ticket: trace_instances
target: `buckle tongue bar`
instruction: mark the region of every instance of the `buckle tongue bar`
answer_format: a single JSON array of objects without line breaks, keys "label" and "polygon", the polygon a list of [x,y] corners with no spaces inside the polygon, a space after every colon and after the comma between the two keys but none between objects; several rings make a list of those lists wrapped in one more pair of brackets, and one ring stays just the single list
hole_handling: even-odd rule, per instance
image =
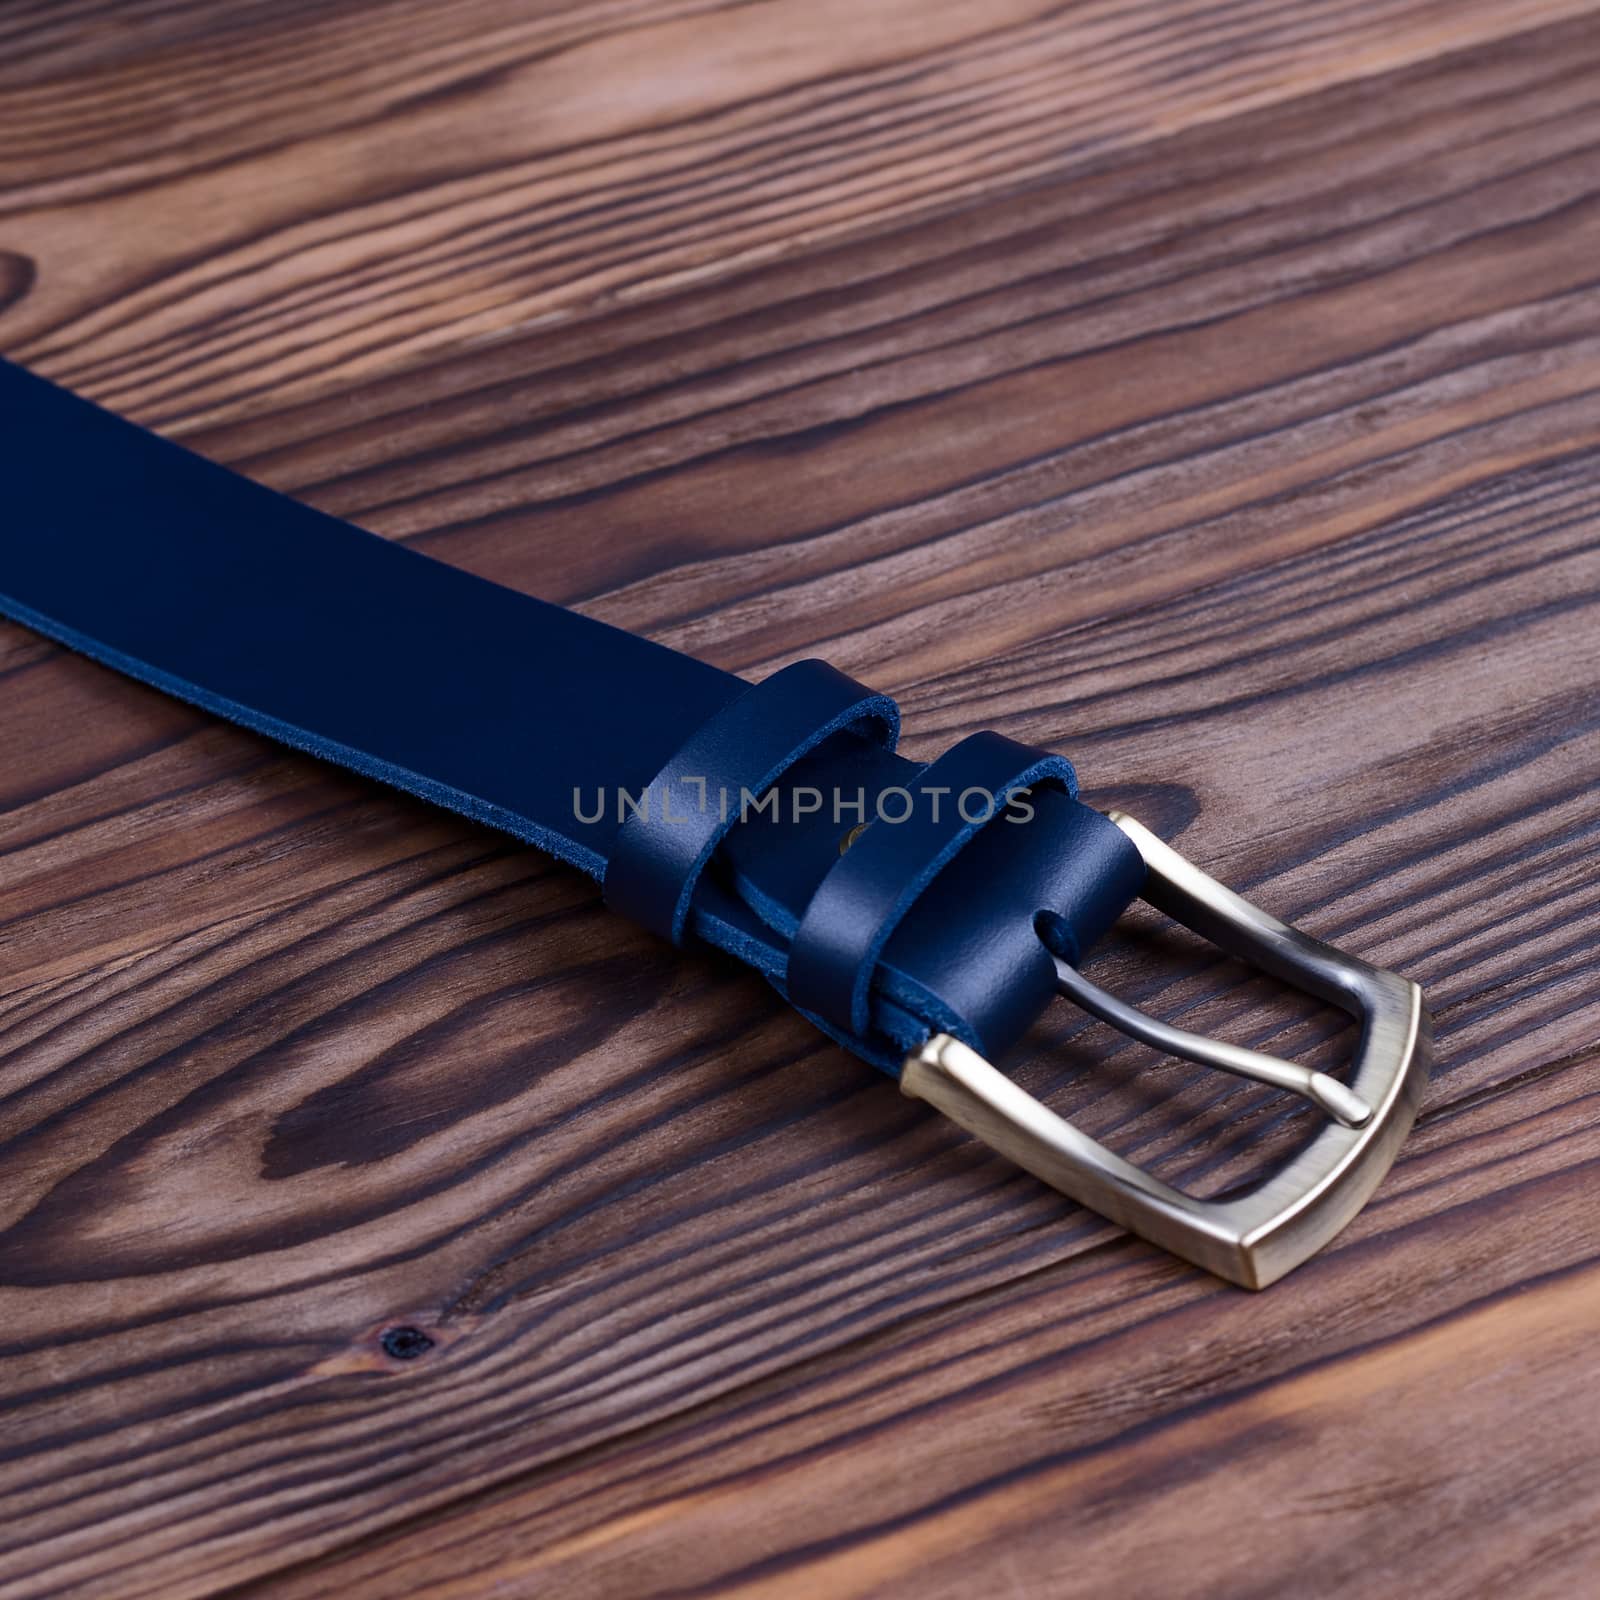
[{"label": "buckle tongue bar", "polygon": [[1117,999],[1057,956],[1057,990],[1082,1009],[1133,1038],[1172,1055],[1287,1090],[1311,1101],[1325,1114],[1350,1127],[1361,1127],[1372,1117],[1372,1107],[1332,1076],[1247,1048],[1214,1040],[1160,1021]]},{"label": "buckle tongue bar", "polygon": [[1166,1184],[1072,1127],[953,1036],[937,1034],[905,1059],[901,1091],[934,1105],[974,1135],[1065,1194],[1168,1250],[1244,1287],[1263,1288],[1305,1260],[1348,1223],[1384,1176],[1414,1119],[1430,1069],[1430,1028],[1418,986],[1292,929],[1213,880],[1133,819],[1113,811],[1110,817],[1139,850],[1148,870],[1143,898],[1223,949],[1352,1014],[1361,1024],[1351,1085],[1262,1053],[1214,1041],[1158,1021],[1126,1005],[1057,959],[1058,989],[1092,1014],[1144,1042],[1190,1060],[1279,1086],[1310,1099],[1333,1120],[1275,1175],[1232,1199],[1204,1201]]}]

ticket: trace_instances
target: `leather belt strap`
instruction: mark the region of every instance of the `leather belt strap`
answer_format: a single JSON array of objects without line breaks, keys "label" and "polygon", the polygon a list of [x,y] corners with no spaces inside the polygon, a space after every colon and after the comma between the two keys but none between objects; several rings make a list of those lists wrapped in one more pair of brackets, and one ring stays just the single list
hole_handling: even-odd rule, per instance
[{"label": "leather belt strap", "polygon": [[[755,686],[664,647],[459,571],[283,498],[0,361],[0,613],[208,710],[524,838],[601,880],[609,904],[671,940],[702,939],[750,964],[832,1036],[1050,1184],[1239,1284],[1261,1287],[1302,1260],[1345,1224],[1383,1174],[1412,1118],[1429,1068],[1428,1021],[1417,986],[1303,935],[1231,893],[1129,818],[1083,806],[1067,761],[988,731],[971,735],[928,766],[898,755],[896,706],[819,660],[794,663]],[[1059,993],[1147,1044],[1303,1095],[1331,1120],[1269,1184],[1222,1200],[1200,1200],[1133,1166],[1036,1102],[992,1065]],[[1137,893],[1236,954],[1347,1010],[1360,1024],[1351,1082],[1147,1018],[1076,971],[1079,959]]]},{"label": "leather belt strap", "polygon": [[[601,879],[608,903],[669,939],[700,938],[753,965],[843,1044],[890,1072],[932,1032],[948,1033],[989,1054],[1003,1053],[1049,1003],[1056,984],[1033,920],[1043,910],[1086,949],[1140,890],[1140,854],[1107,818],[1077,802],[1069,764],[995,735],[977,735],[928,768],[896,754],[896,707],[822,662],[799,662],[754,685],[663,646],[458,570],[281,496],[6,363],[0,363],[0,443],[5,497],[0,535],[0,611],[67,646],[224,717],[515,835]],[[991,797],[1047,779],[1027,803],[1028,820],[963,816],[960,791],[977,786]]]}]

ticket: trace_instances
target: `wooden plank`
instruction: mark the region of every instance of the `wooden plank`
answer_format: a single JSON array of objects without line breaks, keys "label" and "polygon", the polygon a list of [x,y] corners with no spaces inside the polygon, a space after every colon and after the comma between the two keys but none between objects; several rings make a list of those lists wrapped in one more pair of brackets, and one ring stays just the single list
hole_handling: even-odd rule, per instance
[{"label": "wooden plank", "polygon": [[[1181,1431],[1186,1352],[1214,1340],[1209,1367],[1291,1379],[1294,1336],[1418,1338],[1401,1366],[1351,1380],[1373,1403],[1442,1369],[1423,1324],[1452,1317],[1498,1350],[1510,1325],[1476,1322],[1478,1300],[1581,1264],[1586,1082],[1594,1026],[1596,545],[1595,36],[1558,28],[1225,123],[1075,178],[406,373],[200,434],[207,447],[402,538],[748,668],[824,648],[904,696],[917,751],[989,724],[1071,750],[1101,801],[1121,800],[1264,902],[1428,983],[1443,1048],[1425,1136],[1362,1231],[1266,1300],[1248,1301],[1125,1240],[928,1119],[720,963],[674,957],[602,913],[590,884],[473,829],[222,728],[8,629],[0,630],[0,745],[44,749],[39,765],[0,774],[0,1137],[2,1141],[0,1576],[16,1592],[201,1595],[339,1547],[547,1466],[565,1480],[658,1438],[713,1440],[765,1392],[877,1349],[943,1351],[969,1310],[1026,1341],[1061,1318],[1056,1283],[1088,1296],[1108,1339],[1124,1306],[1169,1296],[1175,1318],[1105,1348],[1107,1392]],[[1205,1187],[1233,1182],[1291,1144],[1303,1125],[1271,1097],[1145,1057],[1058,1013],[1017,1071],[1126,1151]],[[728,1499],[704,1500],[703,1547],[627,1520],[681,1471],[646,1456],[648,1479],[604,1485],[565,1522],[543,1477],[507,1510],[506,1582],[543,1582],[598,1529],[596,1585],[662,1557],[693,1583],[780,1581],[726,1526]],[[1109,948],[1096,974],[1171,1015],[1331,1061],[1342,1037],[1184,943],[1165,948],[1171,978],[1149,975],[1149,934]],[[1056,1489],[1041,1440],[1093,1390],[1065,1389],[1005,1457],[1009,1413],[985,1413],[964,1494],[1007,1520],[1039,1511],[984,1485],[1011,1469]],[[1469,1226],[1494,1205],[1502,1240],[1533,1208],[1548,1224],[1537,1246],[1479,1255]],[[1540,1362],[1568,1372],[1559,1298],[1525,1325]],[[1551,1440],[1552,1542],[1587,1506]],[[1452,1214],[1446,1191],[1504,1126],[1480,1199]],[[1073,1543],[1046,1517],[1028,1538],[1034,1580]],[[402,1324],[434,1339],[421,1360],[389,1359],[377,1336]],[[853,1536],[893,1583],[906,1547],[869,1527]],[[940,1544],[941,1583],[979,1585],[961,1537]],[[1534,1374],[1527,1425],[1556,1433],[1552,1382]],[[1311,1385],[1295,1402],[1351,1431],[1336,1394]],[[1264,1427],[1255,1398],[1229,1390],[1227,1429]],[[1517,1120],[1497,1090],[1557,1095]],[[1525,1196],[1492,1185],[1549,1154]],[[1107,1470],[1147,1467],[1135,1436]],[[411,1549],[444,1582],[428,1532]]]},{"label": "wooden plank", "polygon": [[1216,1292],[1125,1247],[1109,1246],[872,1338],[422,1524],[410,1532],[249,1590],[279,1600],[558,1594],[576,1599],[647,1593],[773,1597],[1113,1593],[1218,1597],[1392,1593],[1462,1597],[1585,1593],[1600,1558],[1600,1491],[1592,1471],[1600,1270],[1594,1257],[1593,1184],[1600,1158],[1600,1061],[1593,1054],[1484,1102],[1425,1119],[1399,1169],[1329,1264],[1293,1276],[1264,1298]]},{"label": "wooden plank", "polygon": [[9,227],[9,352],[118,407],[166,423],[261,408],[618,298],[636,297],[1037,179],[1244,109],[1580,13],[1583,0],[1369,0],[1324,11],[1251,0],[1061,6],[1056,0],[795,0],[757,5],[698,0],[508,7],[500,1],[350,0],[328,7],[135,3],[124,8],[30,7],[0,25],[0,212]]},{"label": "wooden plank", "polygon": [[[325,507],[486,575],[560,599],[740,669],[767,668],[825,643],[847,665],[902,687],[974,656],[972,628],[986,647],[1038,639],[1391,519],[1439,494],[1592,442],[1593,30],[1583,28],[1449,62],[1384,86],[1366,87],[1178,143],[1140,161],[647,308],[510,343],[332,402],[201,435],[204,446]],[[1271,163],[1240,159],[1247,137],[1274,151]]]},{"label": "wooden plank", "polygon": [[[7,1338],[9,1556],[125,1594],[205,1588],[340,1541],[544,1460],[556,1460],[984,1289],[1025,1281],[1116,1235],[919,1114],[762,1000],[757,984],[672,958],[615,926],[578,881],[501,850],[474,853],[464,836],[281,909],[254,909],[108,970],[20,997],[6,1115],[9,1228],[1,1240]],[[1423,979],[1441,1010],[1436,1107],[1545,1067],[1594,1037],[1593,734],[1476,785],[1417,747],[1408,721],[1362,752],[1392,782],[1388,818],[1363,835],[1364,786],[1342,811],[1311,781],[1345,738],[1347,674],[1319,670],[1316,635],[1272,654],[1317,759],[1270,769],[1284,783],[1285,823],[1254,848],[1285,863],[1264,899]],[[1124,1149],[1211,1187],[1255,1169],[1298,1125],[1267,1097],[1111,1050],[1060,1014],[1020,1074]],[[1483,578],[1430,604],[1424,643],[1390,672],[1460,717],[1436,741],[1468,773],[1498,741],[1514,685],[1461,667],[1481,635],[1481,607],[1528,620],[1507,630],[1511,654],[1548,660],[1547,612]],[[1126,950],[1095,968],[1123,989],[1233,1036],[1316,1055],[1317,1033],[1190,955],[1190,979],[1164,994]],[[1131,1244],[1119,1252],[1241,1331],[1259,1327],[1228,1291]],[[1570,588],[1560,549],[1513,514],[1482,518],[1482,541],[1520,545],[1519,567]],[[1338,546],[1323,558],[1324,598],[1361,593],[1378,620],[1415,586],[1402,566],[1388,587],[1348,567]],[[396,1322],[425,1328],[440,1354],[386,1371],[374,1336]],[[1296,1278],[1347,1305],[1361,1234]],[[1361,1295],[1426,1315],[1431,1300],[1385,1255]],[[1426,1245],[1446,1283],[1468,1282],[1455,1238]],[[1168,823],[1199,797],[1176,784],[1143,793]],[[1530,748],[1572,727],[1559,695],[1530,730]],[[1302,561],[1269,577],[1313,586],[1299,616],[1322,620],[1312,568]],[[1226,831],[1208,793],[1193,833]],[[148,904],[181,896],[155,879]],[[1416,543],[1401,527],[1384,554]],[[129,1356],[153,1340],[158,1363]]]}]

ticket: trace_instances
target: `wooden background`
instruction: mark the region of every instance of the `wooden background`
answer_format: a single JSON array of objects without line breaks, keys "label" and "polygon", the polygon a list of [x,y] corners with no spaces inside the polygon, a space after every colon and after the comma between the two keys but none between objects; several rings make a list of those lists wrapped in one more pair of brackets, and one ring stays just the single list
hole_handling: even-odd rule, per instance
[{"label": "wooden background", "polygon": [[[1079,0],[335,0],[0,0],[0,350],[261,479],[399,540],[755,675],[815,650],[903,699],[913,754],[985,725],[1071,752],[1094,800],[1123,803],[1253,899],[1424,983],[1437,1017],[1440,1061],[1419,1127],[1375,1201],[1332,1250],[1262,1297],[1226,1288],[1073,1207],[894,1093],[722,960],[677,956],[603,912],[591,883],[483,830],[316,765],[0,626],[0,1594],[136,1597],[978,1597],[1577,1596],[1600,1592],[1600,1074],[1595,843],[1600,834],[1600,7],[1577,0]],[[1011,1066],[1118,1148],[1205,1189],[1263,1170],[1304,1128],[1280,1098],[1124,1046],[1060,1007]],[[1330,1063],[1348,1041],[1325,1019],[1138,918],[1090,970],[1165,1015]]]}]

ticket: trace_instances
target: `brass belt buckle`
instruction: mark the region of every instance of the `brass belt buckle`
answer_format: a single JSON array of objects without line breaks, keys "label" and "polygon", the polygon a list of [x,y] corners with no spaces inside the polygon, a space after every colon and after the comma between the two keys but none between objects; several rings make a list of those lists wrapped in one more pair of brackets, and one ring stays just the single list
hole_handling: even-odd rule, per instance
[{"label": "brass belt buckle", "polygon": [[1190,1262],[1244,1287],[1262,1289],[1304,1261],[1350,1221],[1388,1170],[1416,1115],[1432,1061],[1429,1019],[1416,983],[1368,964],[1291,928],[1225,888],[1127,815],[1112,811],[1110,817],[1139,849],[1148,869],[1143,899],[1223,949],[1353,1015],[1361,1024],[1350,1085],[1258,1052],[1213,1041],[1148,1018],[1057,960],[1058,991],[1135,1038],[1188,1059],[1277,1085],[1310,1098],[1330,1122],[1276,1174],[1234,1198],[1203,1201],[1170,1186],[1092,1140],[1013,1083],[975,1051],[947,1034],[936,1035],[906,1058],[900,1080],[903,1093],[931,1103],[972,1134],[1063,1193]]}]

